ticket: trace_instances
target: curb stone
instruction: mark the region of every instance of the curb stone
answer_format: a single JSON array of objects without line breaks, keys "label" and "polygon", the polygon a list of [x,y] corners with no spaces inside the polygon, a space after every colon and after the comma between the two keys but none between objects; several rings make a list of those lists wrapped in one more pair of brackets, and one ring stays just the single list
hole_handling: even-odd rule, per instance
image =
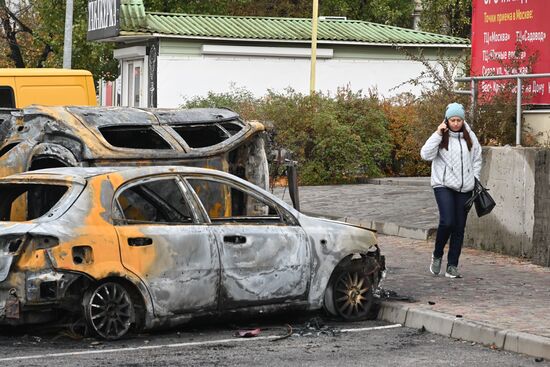
[{"label": "curb stone", "polygon": [[430,176],[426,177],[395,177],[375,178],[371,178],[366,180],[365,184],[383,185],[406,186],[415,186],[430,187]]},{"label": "curb stone", "polygon": [[380,234],[403,237],[420,240],[434,240],[438,228],[428,228],[405,226],[389,222],[383,222],[360,219],[352,217],[342,217],[337,219],[337,220],[348,223],[362,226],[363,227],[375,230]]},{"label": "curb stone", "polygon": [[478,343],[489,346],[494,344],[498,349],[550,359],[550,338],[535,335],[508,329],[502,329],[481,323],[462,319],[447,314],[387,301],[382,301],[377,319],[393,323],[398,323],[410,328],[424,329],[432,333],[454,338]]},{"label": "curb stone", "polygon": [[408,238],[427,241],[428,240],[434,240],[436,235],[437,229],[436,227],[432,228],[427,228],[404,226],[395,223],[387,222],[383,222],[360,219],[353,217],[340,217],[310,212],[302,212],[305,214],[314,217],[318,217],[330,219],[352,224],[357,225],[374,230],[381,234]]}]

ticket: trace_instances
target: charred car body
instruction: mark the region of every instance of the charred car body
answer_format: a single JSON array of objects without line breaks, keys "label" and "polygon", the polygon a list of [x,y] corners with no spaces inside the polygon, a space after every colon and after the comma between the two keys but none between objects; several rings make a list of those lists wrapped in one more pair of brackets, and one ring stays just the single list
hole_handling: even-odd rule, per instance
[{"label": "charred car body", "polygon": [[186,109],[143,109],[127,107],[59,107],[31,106],[23,109],[12,110],[0,109],[0,177],[25,171],[57,167],[129,166],[170,165],[183,165],[217,169],[234,174],[265,189],[268,185],[268,167],[263,138],[264,126],[258,122],[245,122],[234,112],[227,109],[208,108]]},{"label": "charred car body", "polygon": [[[132,330],[179,324],[195,316],[246,311],[266,311],[284,308],[317,309],[324,307],[331,314],[352,320],[364,318],[373,304],[373,295],[383,274],[384,262],[372,232],[358,227],[304,215],[262,189],[237,177],[220,171],[190,167],[149,167],[55,168],[17,174],[0,180],[0,324],[18,325],[53,321],[61,315],[82,315],[91,330],[103,338],[117,339]],[[209,197],[212,192],[223,193],[223,203],[216,203]],[[24,206],[25,218],[16,218],[22,210],[14,210],[19,204]]]}]

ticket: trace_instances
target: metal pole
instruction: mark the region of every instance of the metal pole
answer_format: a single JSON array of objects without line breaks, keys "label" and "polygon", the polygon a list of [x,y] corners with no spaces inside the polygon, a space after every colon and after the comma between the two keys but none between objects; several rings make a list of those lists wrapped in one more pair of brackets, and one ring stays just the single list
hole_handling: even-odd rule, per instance
[{"label": "metal pole", "polygon": [[313,0],[312,26],[311,47],[311,61],[310,84],[310,94],[313,94],[315,92],[316,76],[316,65],[317,43],[318,19],[318,0]]},{"label": "metal pole", "polygon": [[472,79],[471,84],[471,115],[470,117],[471,121],[470,121],[472,126],[474,125],[475,121],[476,106],[477,94],[477,81]]},{"label": "metal pole", "polygon": [[521,144],[521,126],[522,110],[521,106],[522,100],[522,80],[521,78],[517,78],[517,91],[516,112],[516,146],[520,146]]},{"label": "metal pole", "polygon": [[72,65],[72,36],[73,14],[73,0],[66,0],[65,30],[64,35],[64,40],[63,63],[63,68],[67,69],[71,69]]}]

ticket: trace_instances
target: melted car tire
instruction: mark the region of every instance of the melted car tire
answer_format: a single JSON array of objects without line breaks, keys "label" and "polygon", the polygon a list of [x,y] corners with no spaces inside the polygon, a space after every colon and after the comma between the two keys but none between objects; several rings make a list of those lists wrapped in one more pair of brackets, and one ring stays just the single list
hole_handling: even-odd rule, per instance
[{"label": "melted car tire", "polygon": [[126,288],[122,284],[112,281],[97,284],[88,290],[83,298],[84,315],[90,330],[103,339],[114,340],[124,337],[130,330],[135,320],[135,310],[131,295]]},{"label": "melted car tire", "polygon": [[329,286],[330,290],[329,295],[331,303],[330,307],[325,308],[331,309],[336,316],[348,321],[356,321],[363,320],[369,317],[375,302],[373,294],[371,278],[365,271],[363,265],[357,261],[353,261],[350,265],[336,269],[332,277]]}]

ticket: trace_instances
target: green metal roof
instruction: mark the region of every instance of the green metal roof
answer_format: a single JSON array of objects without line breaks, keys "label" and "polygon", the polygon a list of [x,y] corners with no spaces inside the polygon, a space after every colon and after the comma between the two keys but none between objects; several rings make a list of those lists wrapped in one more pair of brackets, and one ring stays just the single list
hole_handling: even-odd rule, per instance
[{"label": "green metal roof", "polygon": [[[142,0],[123,0],[121,7],[121,36],[126,32],[150,33],[199,38],[250,39],[259,40],[295,41],[307,41],[311,39],[311,19],[305,18],[287,18],[205,15],[165,13],[145,12]],[[436,44],[469,45],[471,41],[467,39],[418,31],[363,21],[351,20],[331,20],[319,20],[318,35],[318,41],[373,43],[388,44],[416,44],[423,45]]]}]

